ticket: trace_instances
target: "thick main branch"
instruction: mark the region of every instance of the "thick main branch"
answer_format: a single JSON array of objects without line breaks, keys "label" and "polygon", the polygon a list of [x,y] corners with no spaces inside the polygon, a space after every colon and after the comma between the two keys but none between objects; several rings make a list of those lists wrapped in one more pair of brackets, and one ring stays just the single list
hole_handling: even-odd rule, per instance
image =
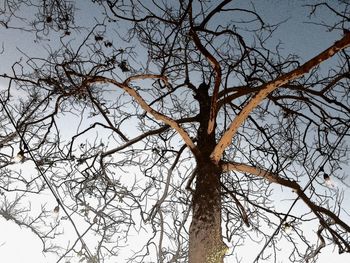
[{"label": "thick main branch", "polygon": [[231,143],[232,139],[252,111],[272,92],[278,88],[292,80],[293,80],[302,76],[309,72],[311,69],[319,65],[319,64],[335,55],[336,53],[350,45],[350,33],[346,33],[344,37],[322,52],[304,64],[288,73],[287,73],[268,83],[262,86],[255,96],[251,99],[231,123],[229,127],[225,132],[219,141],[217,145],[211,154],[211,158],[215,163],[219,163],[222,155],[227,146]]},{"label": "thick main branch", "polygon": [[285,187],[291,188],[298,196],[311,210],[315,214],[319,213],[323,214],[327,216],[333,220],[335,224],[337,224],[343,228],[346,232],[350,233],[350,226],[343,221],[335,214],[329,210],[314,203],[311,200],[304,192],[300,185],[295,181],[289,180],[281,177],[277,174],[269,171],[265,169],[258,167],[251,166],[247,164],[238,163],[232,162],[226,162],[221,164],[221,169],[222,167],[223,172],[234,171],[255,175],[264,178],[269,182],[278,184]]},{"label": "thick main branch", "polygon": [[153,116],[154,118],[163,122],[178,132],[178,133],[182,138],[188,147],[196,157],[199,157],[200,153],[197,147],[192,140],[189,135],[186,131],[178,122],[171,118],[155,110],[147,104],[147,103],[137,91],[128,85],[131,81],[148,79],[153,78],[162,79],[167,85],[167,78],[161,75],[146,74],[144,75],[137,75],[129,78],[122,83],[116,81],[108,78],[99,76],[95,76],[88,80],[88,84],[95,83],[107,83],[112,84],[122,89],[135,99],[142,109]]}]

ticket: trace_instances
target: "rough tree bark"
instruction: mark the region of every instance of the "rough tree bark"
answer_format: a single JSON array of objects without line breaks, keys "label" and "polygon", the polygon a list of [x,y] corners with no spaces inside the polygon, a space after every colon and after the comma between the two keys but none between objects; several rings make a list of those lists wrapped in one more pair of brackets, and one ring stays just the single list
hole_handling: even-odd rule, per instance
[{"label": "rough tree bark", "polygon": [[226,246],[222,240],[221,219],[221,210],[220,177],[221,171],[217,165],[210,160],[210,155],[216,145],[215,138],[215,133],[208,134],[208,122],[210,114],[210,97],[208,94],[208,86],[203,83],[198,87],[195,97],[198,101],[200,106],[199,120],[200,124],[197,140],[198,140],[197,146],[201,154],[197,159],[196,180],[196,184],[193,196],[192,207],[193,216],[190,228],[189,263],[196,263],[201,262],[206,263],[222,263],[226,250]]}]

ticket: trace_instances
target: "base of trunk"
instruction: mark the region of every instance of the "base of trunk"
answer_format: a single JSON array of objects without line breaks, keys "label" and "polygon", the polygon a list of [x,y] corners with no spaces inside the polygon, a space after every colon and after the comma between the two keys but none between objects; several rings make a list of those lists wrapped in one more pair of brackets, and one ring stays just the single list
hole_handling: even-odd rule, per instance
[{"label": "base of trunk", "polygon": [[222,240],[221,217],[221,204],[220,181],[220,172],[214,164],[211,164],[210,161],[204,162],[198,164],[196,185],[192,205],[192,220],[190,228],[189,245],[189,263],[223,263],[224,256],[227,251],[227,247]]},{"label": "base of trunk", "polygon": [[206,222],[201,221],[197,221],[193,219],[191,224],[190,231],[190,238],[189,259],[189,263],[222,263],[226,252],[228,248],[222,240],[221,228],[220,226],[219,232],[217,225],[209,224]]}]

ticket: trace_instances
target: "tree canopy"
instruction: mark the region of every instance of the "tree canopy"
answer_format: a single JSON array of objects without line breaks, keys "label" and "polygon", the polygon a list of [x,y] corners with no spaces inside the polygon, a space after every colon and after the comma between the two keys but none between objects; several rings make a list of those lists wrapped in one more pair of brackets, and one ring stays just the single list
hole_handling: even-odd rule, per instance
[{"label": "tree canopy", "polygon": [[[321,252],[329,246],[341,253],[350,253],[350,212],[343,202],[348,190],[350,107],[349,83],[350,7],[348,1],[321,2],[313,1],[303,7],[307,12],[304,26],[328,36],[315,40],[326,42],[323,50],[316,49],[306,58],[284,49],[278,35],[279,28],[293,20],[277,21],[265,16],[255,2],[223,0],[219,1],[181,0],[177,1],[105,0],[78,1],[58,0],[5,0],[0,7],[0,32],[9,38],[3,40],[1,59],[7,61],[0,68],[1,93],[0,134],[0,216],[28,228],[42,241],[43,251],[57,254],[57,262],[175,262],[239,262],[246,246],[256,247],[254,262],[315,262]],[[270,1],[263,1],[272,9],[275,5]]]}]

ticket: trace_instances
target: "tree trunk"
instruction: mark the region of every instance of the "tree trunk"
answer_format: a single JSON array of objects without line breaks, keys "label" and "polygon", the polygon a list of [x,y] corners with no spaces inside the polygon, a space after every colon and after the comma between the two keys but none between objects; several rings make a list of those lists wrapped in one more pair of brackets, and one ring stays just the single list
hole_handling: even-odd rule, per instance
[{"label": "tree trunk", "polygon": [[207,162],[197,163],[197,178],[195,192],[193,198],[193,215],[190,228],[189,255],[189,263],[222,263],[227,248],[222,240],[221,217],[220,177],[220,171],[212,164]]},{"label": "tree trunk", "polygon": [[195,161],[197,161],[196,176],[196,184],[192,202],[192,220],[189,232],[189,263],[223,263],[223,258],[227,249],[222,239],[221,218],[221,210],[220,179],[221,171],[210,159],[210,155],[216,145],[215,132],[208,134],[208,124],[210,116],[210,104],[211,98],[208,94],[209,86],[203,83],[197,89],[195,96],[199,103],[200,109],[199,118],[200,126],[197,135],[197,146],[201,154],[200,158]]}]

